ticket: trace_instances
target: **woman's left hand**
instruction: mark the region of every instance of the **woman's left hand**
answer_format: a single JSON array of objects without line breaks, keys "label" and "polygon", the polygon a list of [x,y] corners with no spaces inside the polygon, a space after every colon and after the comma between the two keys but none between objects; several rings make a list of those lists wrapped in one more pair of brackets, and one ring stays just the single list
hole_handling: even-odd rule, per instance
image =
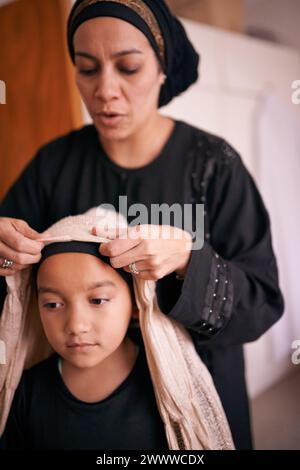
[{"label": "woman's left hand", "polygon": [[184,276],[190,259],[192,244],[192,237],[189,233],[178,228],[167,225],[136,225],[138,226],[116,229],[106,230],[100,227],[94,227],[92,232],[95,235],[113,239],[109,242],[100,244],[100,254],[110,257],[111,267],[118,268],[124,268],[127,272],[131,272],[129,265],[135,263],[139,278],[150,280],[157,280],[162,278],[168,274],[176,271],[180,276]]}]

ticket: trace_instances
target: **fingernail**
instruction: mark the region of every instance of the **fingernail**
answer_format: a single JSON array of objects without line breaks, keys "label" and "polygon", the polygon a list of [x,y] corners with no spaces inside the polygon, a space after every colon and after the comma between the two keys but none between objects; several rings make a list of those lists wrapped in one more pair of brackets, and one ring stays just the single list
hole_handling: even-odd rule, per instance
[{"label": "fingernail", "polygon": [[105,246],[103,243],[100,245],[100,249],[99,250],[102,255],[105,255]]}]

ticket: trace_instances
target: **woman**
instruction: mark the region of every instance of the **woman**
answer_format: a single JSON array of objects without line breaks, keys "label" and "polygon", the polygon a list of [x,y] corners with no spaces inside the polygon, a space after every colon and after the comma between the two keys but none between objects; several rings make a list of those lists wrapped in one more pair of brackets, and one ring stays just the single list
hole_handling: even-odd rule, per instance
[{"label": "woman", "polygon": [[82,213],[90,207],[105,203],[119,209],[119,196],[126,196],[128,207],[135,203],[142,203],[150,211],[154,204],[188,204],[205,203],[205,240],[202,249],[192,249],[181,227],[172,228],[170,239],[166,239],[165,232],[169,227],[162,224],[155,240],[145,237],[142,226],[140,237],[117,237],[100,250],[102,255],[109,256],[112,267],[129,269],[138,277],[157,280],[158,303],[162,311],[188,328],[193,336],[195,347],[211,372],[231,428],[236,447],[240,449],[251,448],[250,420],[244,373],[243,343],[258,339],[283,313],[283,300],[279,289],[276,263],[272,248],[268,215],[253,181],[236,152],[223,140],[186,124],[160,115],[157,109],[188,88],[197,78],[198,57],[179,22],[173,17],[164,2],[159,0],[82,0],[75,3],[68,22],[68,41],[71,57],[75,65],[77,85],[94,123],[48,144],[40,151],[5,197],[1,207],[0,241],[1,275],[11,274],[38,260],[43,244],[38,241],[39,232],[66,215]]}]

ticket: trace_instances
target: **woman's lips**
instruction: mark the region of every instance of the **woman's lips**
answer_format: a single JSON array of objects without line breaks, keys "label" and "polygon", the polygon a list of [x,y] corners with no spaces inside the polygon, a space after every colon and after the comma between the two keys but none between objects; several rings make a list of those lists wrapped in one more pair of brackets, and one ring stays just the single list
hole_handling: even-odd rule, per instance
[{"label": "woman's lips", "polygon": [[110,113],[97,113],[96,116],[97,121],[106,127],[116,127],[124,120],[125,116],[124,114]]}]

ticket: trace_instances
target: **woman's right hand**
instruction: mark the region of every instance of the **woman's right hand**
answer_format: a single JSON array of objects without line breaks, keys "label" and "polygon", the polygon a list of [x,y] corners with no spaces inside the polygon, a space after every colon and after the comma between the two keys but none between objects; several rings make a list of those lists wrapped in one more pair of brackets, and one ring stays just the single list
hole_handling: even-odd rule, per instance
[{"label": "woman's right hand", "polygon": [[[26,268],[31,264],[37,263],[40,259],[41,255],[41,251],[45,244],[37,239],[42,236],[30,227],[25,221],[11,218],[0,218],[0,276],[7,276],[15,274],[16,272]],[[11,268],[2,268],[5,259],[13,262]]]}]

